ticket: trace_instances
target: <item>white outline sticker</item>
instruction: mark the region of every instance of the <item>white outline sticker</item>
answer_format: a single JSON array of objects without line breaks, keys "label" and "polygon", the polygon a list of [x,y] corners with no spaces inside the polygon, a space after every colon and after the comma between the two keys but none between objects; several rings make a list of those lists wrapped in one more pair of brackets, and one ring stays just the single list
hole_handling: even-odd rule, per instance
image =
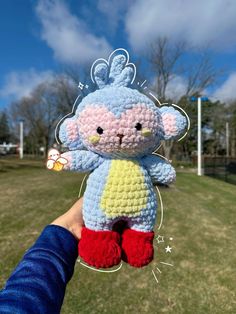
[{"label": "white outline sticker", "polygon": [[77,262],[79,263],[83,266],[94,271],[104,273],[113,273],[118,271],[122,268],[123,264],[122,261],[119,265],[118,268],[112,270],[108,270],[106,271],[101,269],[97,269],[86,264],[82,262],[78,259]]}]

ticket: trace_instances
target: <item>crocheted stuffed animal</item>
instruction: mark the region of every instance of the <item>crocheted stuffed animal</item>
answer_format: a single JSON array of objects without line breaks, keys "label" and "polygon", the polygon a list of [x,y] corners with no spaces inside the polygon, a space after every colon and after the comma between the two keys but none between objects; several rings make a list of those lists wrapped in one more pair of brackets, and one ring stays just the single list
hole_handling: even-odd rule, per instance
[{"label": "crocheted stuffed animal", "polygon": [[[59,129],[59,139],[70,150],[60,155],[67,160],[64,169],[81,172],[92,171],[88,178],[83,203],[83,214],[85,225],[82,231],[82,237],[79,243],[79,254],[87,264],[100,268],[106,268],[119,264],[122,259],[135,267],[141,267],[150,263],[153,258],[153,243],[154,234],[153,230],[157,211],[157,202],[153,182],[168,184],[174,181],[176,176],[174,168],[166,161],[152,153],[160,144],[161,140],[176,139],[186,128],[186,118],[177,110],[173,107],[163,106],[158,108],[151,99],[132,87],[136,72],[134,64],[130,63],[127,52],[123,48],[113,52],[107,61],[99,58],[91,67],[91,76],[98,89],[84,97],[77,107],[74,116],[65,118]],[[121,220],[125,221],[128,227],[121,234],[114,230],[114,224]]]}]

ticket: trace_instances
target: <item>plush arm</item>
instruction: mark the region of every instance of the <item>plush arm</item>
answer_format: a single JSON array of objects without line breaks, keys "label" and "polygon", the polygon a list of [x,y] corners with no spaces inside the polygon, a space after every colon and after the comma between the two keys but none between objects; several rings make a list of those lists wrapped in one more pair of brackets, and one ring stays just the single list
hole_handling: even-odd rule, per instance
[{"label": "plush arm", "polygon": [[82,150],[74,150],[76,151],[71,151],[61,154],[62,158],[63,156],[68,161],[66,165],[64,165],[64,169],[67,170],[71,170],[75,171],[82,172],[90,171],[98,167],[104,160],[101,156],[90,151]]},{"label": "plush arm", "polygon": [[174,168],[165,160],[157,156],[153,155],[149,155],[149,156],[142,158],[142,162],[148,171],[151,177],[153,182],[165,184],[169,184],[176,180],[176,173]]}]

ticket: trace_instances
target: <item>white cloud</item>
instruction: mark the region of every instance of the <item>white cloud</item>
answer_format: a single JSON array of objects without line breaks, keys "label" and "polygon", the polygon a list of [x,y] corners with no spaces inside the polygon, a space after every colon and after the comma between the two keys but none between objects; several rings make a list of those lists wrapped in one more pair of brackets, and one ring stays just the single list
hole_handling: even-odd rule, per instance
[{"label": "white cloud", "polygon": [[186,94],[187,86],[187,82],[185,78],[184,77],[175,75],[172,78],[168,84],[166,90],[166,96],[176,102],[184,95]]},{"label": "white cloud", "polygon": [[150,42],[159,36],[166,36],[172,39],[185,40],[192,45],[200,47],[208,45],[212,48],[222,50],[228,49],[236,45],[236,1],[232,0],[200,0],[196,1],[182,0],[137,0],[129,9],[125,19],[126,29],[131,46],[136,50],[144,50]]},{"label": "white cloud", "polygon": [[90,62],[98,57],[107,57],[112,49],[105,38],[96,36],[90,32],[82,20],[71,13],[66,5],[63,1],[47,0],[40,0],[36,8],[37,14],[42,24],[42,39],[46,41],[49,47],[53,50],[55,58],[62,62],[76,64]]},{"label": "white cloud", "polygon": [[15,98],[13,99],[18,99],[24,96],[28,96],[35,87],[42,82],[51,80],[54,74],[50,71],[37,72],[35,69],[30,69],[30,70],[22,72],[14,72],[16,71],[11,72],[6,76],[5,81],[3,86],[0,90],[0,96],[5,98],[10,97]]},{"label": "white cloud", "polygon": [[[185,77],[178,75],[174,75],[174,73],[171,77],[171,78],[166,87],[166,98],[171,100],[174,102],[178,102],[182,96],[186,95],[187,87],[187,81]],[[156,77],[154,77],[151,82],[150,84],[151,88],[151,90],[156,91],[157,91],[157,86]],[[157,93],[157,98],[161,97],[158,94]]]},{"label": "white cloud", "polygon": [[222,102],[229,103],[236,100],[236,74],[235,72],[230,75],[229,76],[223,84],[216,89],[212,96],[213,96],[213,100],[217,99],[221,101]]},{"label": "white cloud", "polygon": [[[109,27],[109,32],[115,33],[114,32],[118,30],[119,23],[124,17],[124,13],[132,2],[134,1],[132,0],[118,0],[120,1],[114,0],[98,0],[97,2],[97,6],[98,10],[106,16],[106,23]],[[97,16],[101,18],[99,15]]]}]

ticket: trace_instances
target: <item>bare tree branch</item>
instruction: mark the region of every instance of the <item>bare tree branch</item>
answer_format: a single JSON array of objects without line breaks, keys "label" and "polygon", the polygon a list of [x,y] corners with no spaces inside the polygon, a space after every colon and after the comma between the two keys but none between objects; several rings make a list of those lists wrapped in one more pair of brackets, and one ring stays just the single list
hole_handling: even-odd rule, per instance
[{"label": "bare tree branch", "polygon": [[156,85],[158,97],[159,97],[161,101],[165,101],[166,97],[166,90],[167,86],[171,79],[174,73],[178,72],[177,66],[180,59],[184,53],[186,48],[186,43],[181,41],[176,43],[172,46],[167,37],[159,37],[151,46],[149,58],[150,63],[151,63],[156,74],[156,79],[157,83]]}]

